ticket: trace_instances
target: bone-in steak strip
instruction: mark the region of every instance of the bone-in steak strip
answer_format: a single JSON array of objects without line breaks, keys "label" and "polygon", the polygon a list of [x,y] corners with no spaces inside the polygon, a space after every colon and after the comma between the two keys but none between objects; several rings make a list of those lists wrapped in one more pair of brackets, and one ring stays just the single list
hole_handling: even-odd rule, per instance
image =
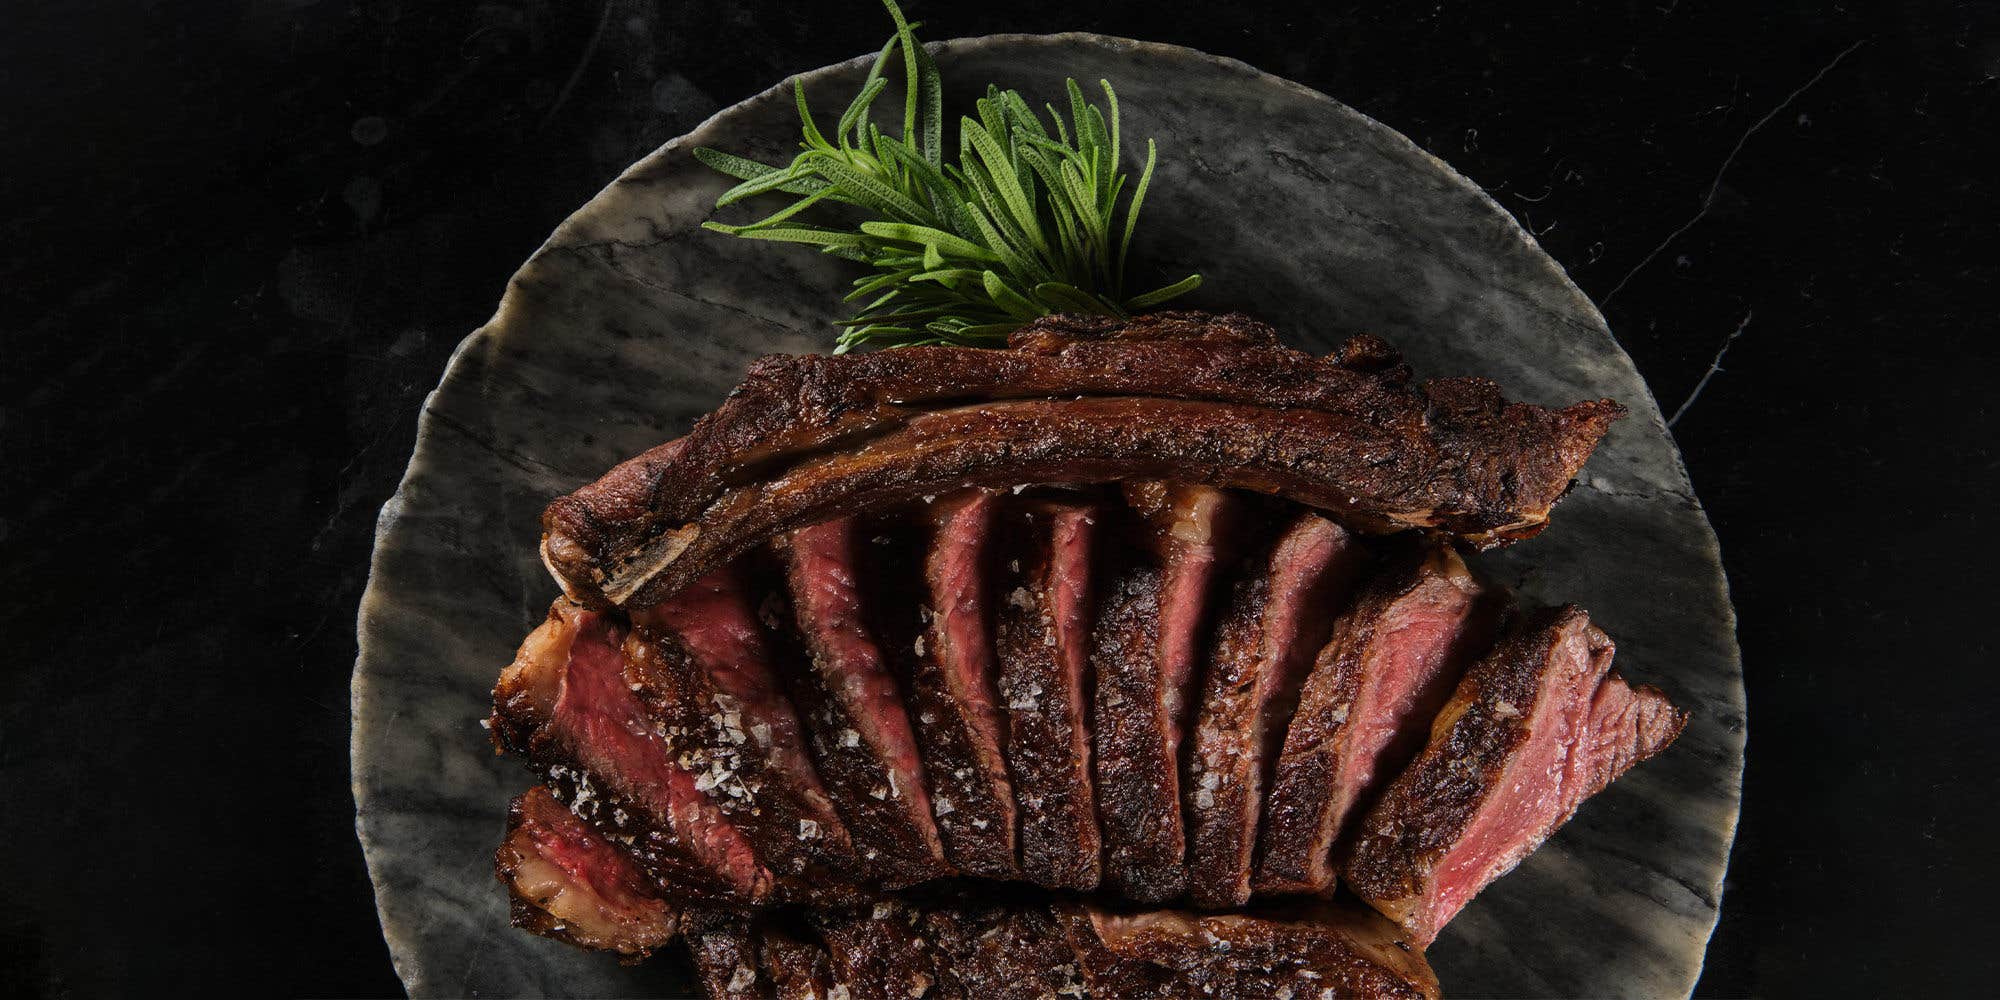
[{"label": "bone-in steak strip", "polygon": [[1015,333],[1012,351],[930,346],[864,354],[767,356],[756,360],[722,406],[699,421],[687,436],[645,452],[569,498],[601,523],[692,519],[728,485],[819,448],[876,434],[927,408],[992,400],[1089,395],[1135,395],[1309,407],[1380,407],[1370,396],[1398,392],[1399,371],[1364,374],[1336,362],[1281,347],[1271,327],[1238,314],[1158,313],[1123,322],[1081,317],[1049,317]]},{"label": "bone-in steak strip", "polygon": [[1687,718],[1654,688],[1629,686],[1610,666],[1615,647],[1580,608],[1566,606],[1540,611],[1469,670],[1433,724],[1428,745],[1363,818],[1341,877],[1357,895],[1405,928],[1414,944],[1425,947],[1474,894],[1516,865],[1574,813],[1579,805],[1637,762],[1662,751],[1679,733]]},{"label": "bone-in steak strip", "polygon": [[1368,532],[1434,527],[1486,544],[1535,533],[1617,411],[1615,404],[1583,404],[1560,412],[1504,405],[1490,385],[1462,383],[1459,396],[1432,395],[1430,413],[1388,422],[1312,410],[1130,397],[999,403],[926,413],[866,445],[803,462],[774,479],[731,489],[694,520],[660,536],[619,547],[616,561],[600,562],[584,554],[596,549],[565,534],[575,527],[567,517],[546,520],[545,559],[575,598],[590,602],[635,605],[654,603],[777,533],[841,514],[880,508],[968,487],[1175,477],[1287,496]]},{"label": "bone-in steak strip", "polygon": [[1395,567],[1373,579],[1338,622],[1301,692],[1300,703],[1289,724],[1265,808],[1256,891],[1325,893],[1334,888],[1334,846],[1353,809],[1361,808],[1421,750],[1431,722],[1468,664],[1490,647],[1500,606],[1473,578],[1460,558],[1447,547],[1427,546],[1402,556]]},{"label": "bone-in steak strip", "polygon": [[1188,773],[1183,789],[1190,836],[1189,889],[1195,905],[1210,908],[1240,906],[1249,900],[1253,854],[1267,777],[1306,674],[1366,557],[1350,534],[1326,519],[1305,513],[1284,531],[1263,561],[1239,582],[1219,624],[1187,761]]},{"label": "bone-in steak strip", "polygon": [[[1173,399],[1322,412],[1366,427],[1431,468],[1420,478],[1437,480],[1427,505],[1404,506],[1376,494],[1382,483],[1352,493],[1360,513],[1381,528],[1431,524],[1490,545],[1534,533],[1604,430],[1623,410],[1606,400],[1556,410],[1506,403],[1490,381],[1456,378],[1414,387],[1392,363],[1362,350],[1371,372],[1276,346],[1266,327],[1241,318],[1182,314],[1134,320],[1128,327],[1084,339],[1054,329],[1067,319],[1020,339],[1022,351],[921,347],[860,356],[767,358],[757,364],[727,402],[686,437],[651,450],[550,506],[544,516],[544,559],[573,596],[590,603],[624,603],[666,568],[730,493],[787,476],[821,452],[858,450],[895,433],[927,412],[988,401],[1095,396]],[[1328,501],[1346,485],[1371,486],[1365,478],[1352,484],[1325,484]]]}]

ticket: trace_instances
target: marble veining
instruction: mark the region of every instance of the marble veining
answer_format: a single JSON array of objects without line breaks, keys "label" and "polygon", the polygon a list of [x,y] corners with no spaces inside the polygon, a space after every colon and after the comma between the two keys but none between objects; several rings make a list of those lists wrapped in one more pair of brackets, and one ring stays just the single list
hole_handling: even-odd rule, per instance
[{"label": "marble veining", "polygon": [[[1352,331],[1379,333],[1400,347],[1423,375],[1486,374],[1517,398],[1549,404],[1610,395],[1632,408],[1586,469],[1546,535],[1480,561],[1531,601],[1582,603],[1618,642],[1621,671],[1664,688],[1695,715],[1681,742],[1592,801],[1547,846],[1481,896],[1447,930],[1430,954],[1448,994],[1661,997],[1691,990],[1715,919],[1739,800],[1746,711],[1733,617],[1714,539],[1653,398],[1595,309],[1505,211],[1463,177],[1395,132],[1310,89],[1193,50],[1083,34],[966,39],[934,45],[948,90],[963,99],[989,82],[1057,95],[1063,76],[1116,83],[1130,138],[1157,137],[1164,155],[1141,227],[1135,281],[1200,269],[1209,282],[1188,304],[1259,313],[1304,349],[1324,350]],[[841,261],[699,231],[725,182],[690,158],[696,144],[781,158],[797,132],[787,83],[726,111],[640,161],[562,225],[512,280],[495,317],[462,343],[425,407],[417,447],[401,487],[381,514],[353,684],[353,792],[383,929],[402,979],[413,995],[681,995],[689,982],[674,956],[632,969],[512,930],[489,866],[508,798],[531,780],[518,763],[494,757],[479,726],[493,677],[556,591],[534,557],[541,505],[629,455],[678,433],[715,404],[757,354],[825,349],[849,270]],[[866,70],[860,59],[804,75],[818,106],[838,108]]]}]

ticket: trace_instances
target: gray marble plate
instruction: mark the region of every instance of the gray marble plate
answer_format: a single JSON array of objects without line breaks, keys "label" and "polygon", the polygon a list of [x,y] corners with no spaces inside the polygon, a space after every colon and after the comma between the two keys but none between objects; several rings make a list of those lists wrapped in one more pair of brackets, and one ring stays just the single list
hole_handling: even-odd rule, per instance
[{"label": "gray marble plate", "polygon": [[[1461,995],[1672,996],[1692,988],[1713,926],[1738,807],[1744,731],[1742,674],[1717,546],[1652,397],[1596,310],[1505,211],[1460,175],[1395,132],[1320,94],[1237,63],[1185,49],[1090,35],[981,37],[935,47],[950,93],[964,99],[990,81],[1056,96],[1065,77],[1116,82],[1130,137],[1157,137],[1164,155],[1141,229],[1137,281],[1201,270],[1209,282],[1191,304],[1259,313],[1305,349],[1324,350],[1351,331],[1373,331],[1399,345],[1424,375],[1488,374],[1517,398],[1553,404],[1610,395],[1633,409],[1592,461],[1547,534],[1483,562],[1531,600],[1581,602],[1618,641],[1621,670],[1669,690],[1695,717],[1679,744],[1590,803],[1553,841],[1469,906],[1430,953],[1447,991]],[[690,158],[696,144],[783,158],[798,132],[787,84],[730,109],[639,162],[563,224],[513,279],[493,321],[463,341],[427,406],[402,488],[382,510],[353,683],[353,795],[385,936],[403,981],[414,995],[677,995],[687,983],[674,956],[632,969],[512,930],[489,866],[508,798],[530,782],[518,763],[494,757],[479,726],[496,672],[557,591],[535,559],[539,508],[622,458],[675,435],[716,404],[756,354],[824,349],[849,265],[807,252],[728,239],[698,230],[724,182]],[[837,111],[866,70],[860,59],[806,75],[820,107]]]}]

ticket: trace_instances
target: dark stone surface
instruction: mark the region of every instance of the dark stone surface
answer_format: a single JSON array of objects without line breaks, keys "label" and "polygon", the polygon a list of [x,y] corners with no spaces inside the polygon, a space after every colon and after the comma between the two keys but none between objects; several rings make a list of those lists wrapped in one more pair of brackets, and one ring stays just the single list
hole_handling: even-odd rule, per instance
[{"label": "dark stone surface", "polygon": [[[866,50],[883,32],[869,5],[497,2],[475,5],[286,3],[41,6],[12,14],[1,38],[0,301],[0,558],[14,587],[0,622],[17,658],[0,711],[0,823],[13,902],[0,922],[0,981],[36,996],[208,991],[367,995],[396,993],[353,834],[347,784],[347,681],[374,514],[406,462],[418,407],[456,340],[487,317],[510,272],[569,211],[652,146],[777,78]],[[1987,382],[1995,370],[1992,164],[1977,152],[1994,130],[2000,39],[1992,13],[1972,5],[1909,5],[1890,15],[1798,5],[1557,4],[1535,13],[1464,8],[1034,3],[987,11],[915,4],[934,37],[1075,28],[1186,44],[1243,60],[1322,90],[1406,133],[1497,195],[1599,303],[1671,416],[1726,345],[1727,359],[1673,428],[1722,543],[1737,601],[1752,720],[1744,818],[1703,994],[1968,995],[1984,985],[1983,937],[1994,808],[1983,743],[1996,697],[1985,566],[1996,553],[1980,524],[2000,475]]]}]

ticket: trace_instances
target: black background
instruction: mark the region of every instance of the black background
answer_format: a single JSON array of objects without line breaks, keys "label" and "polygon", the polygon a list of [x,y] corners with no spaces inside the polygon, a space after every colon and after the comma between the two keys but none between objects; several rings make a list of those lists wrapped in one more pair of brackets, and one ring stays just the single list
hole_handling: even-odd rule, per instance
[{"label": "black background", "polygon": [[[487,318],[509,275],[560,220],[634,159],[713,112],[790,74],[871,50],[887,22],[866,0],[702,2],[85,2],[8,4],[0,34],[0,557],[7,664],[0,696],[1,993],[56,996],[184,992],[385,995],[399,992],[376,926],[347,791],[348,677],[375,513],[407,461],[420,403],[457,340]],[[1403,131],[1495,193],[1597,302],[1671,414],[1728,343],[1719,371],[1673,427],[1720,537],[1737,606],[1751,702],[1749,767],[1742,825],[1703,995],[1979,995],[1991,988],[1994,790],[1987,753],[1995,711],[1991,511],[1999,461],[1993,415],[1996,184],[1991,163],[2000,33],[1990,7],[1689,2],[1339,5],[1019,0],[983,6],[913,3],[930,37],[1079,29],[1194,45],[1309,84]]]}]

